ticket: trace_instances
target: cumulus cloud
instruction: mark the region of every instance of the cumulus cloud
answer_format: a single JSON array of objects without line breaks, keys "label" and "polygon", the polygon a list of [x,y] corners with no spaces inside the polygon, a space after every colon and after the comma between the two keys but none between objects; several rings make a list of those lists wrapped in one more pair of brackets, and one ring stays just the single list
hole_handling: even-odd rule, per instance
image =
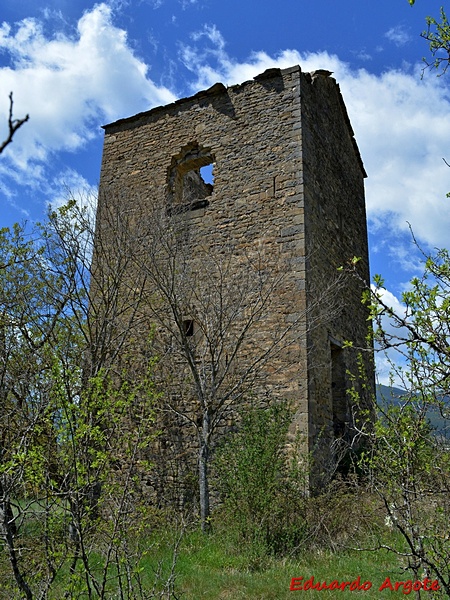
[{"label": "cumulus cloud", "polygon": [[431,246],[447,246],[450,228],[450,211],[445,197],[450,188],[450,172],[441,157],[449,156],[450,122],[450,98],[444,80],[431,76],[422,79],[420,66],[401,72],[393,69],[377,76],[364,69],[355,70],[336,56],[325,52],[313,53],[300,52],[294,49],[281,51],[276,57],[263,52],[255,52],[244,62],[235,61],[227,53],[225,41],[215,26],[206,26],[192,37],[192,44],[182,47],[181,56],[184,63],[195,75],[191,87],[192,92],[207,87],[218,81],[231,85],[249,79],[268,68],[276,67],[283,68],[299,63],[305,72],[321,68],[332,71],[341,88],[350,118],[368,175],[366,190],[368,214],[372,231],[399,245],[398,236],[405,235],[404,240],[409,239],[409,223],[418,239]]},{"label": "cumulus cloud", "polygon": [[[271,67],[283,68],[298,64],[306,71],[322,68],[332,71],[341,88],[369,178],[366,183],[368,213],[371,231],[377,236],[377,247],[394,254],[406,269],[410,262],[408,221],[420,242],[434,246],[447,246],[450,227],[450,212],[445,195],[450,189],[450,171],[441,158],[449,159],[450,119],[450,100],[444,80],[431,76],[421,78],[420,67],[374,75],[365,69],[353,69],[335,55],[324,52],[309,53],[287,48],[274,56],[262,51],[252,53],[246,60],[238,61],[229,54],[226,41],[218,28],[210,24],[193,33],[190,43],[180,47],[180,59],[190,73],[186,82],[186,93],[193,93],[220,81],[229,85],[243,82]],[[15,114],[19,117],[30,113],[30,122],[23,127],[5,153],[0,164],[1,192],[13,204],[16,184],[20,183],[36,189],[48,181],[51,162],[63,152],[76,152],[101,133],[98,125],[175,100],[175,94],[168,88],[153,81],[149,75],[149,65],[132,50],[125,31],[114,24],[113,9],[104,2],[84,13],[71,33],[57,32],[50,37],[43,21],[27,18],[14,25],[4,23],[0,28],[0,49],[4,66],[0,67],[0,115],[7,115],[9,91],[14,90]],[[0,137],[7,122],[0,120]]]},{"label": "cumulus cloud", "polygon": [[[41,180],[47,175],[45,165],[54,153],[61,151],[76,151],[92,138],[100,134],[99,126],[104,121],[109,121],[171,101],[175,98],[168,89],[155,83],[148,77],[148,65],[134,54],[128,43],[126,32],[114,26],[111,6],[101,3],[85,13],[78,21],[76,31],[71,35],[61,32],[49,37],[41,20],[27,18],[14,25],[3,23],[0,28],[0,49],[9,62],[0,69],[0,114],[7,114],[8,93],[13,89],[15,115],[20,116],[30,112],[30,120],[17,135],[3,158],[8,161],[8,175],[24,178],[31,184]],[[0,136],[4,133],[6,123],[1,123]]]}]

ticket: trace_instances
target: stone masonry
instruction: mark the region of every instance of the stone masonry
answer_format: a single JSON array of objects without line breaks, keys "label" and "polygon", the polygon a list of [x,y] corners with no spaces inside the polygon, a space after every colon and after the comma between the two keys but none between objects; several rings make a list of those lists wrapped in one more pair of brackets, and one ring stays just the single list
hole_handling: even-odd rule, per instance
[{"label": "stone masonry", "polygon": [[[366,346],[367,312],[361,301],[361,285],[352,276],[343,282],[337,268],[360,256],[358,266],[360,277],[369,282],[368,249],[363,179],[366,175],[339,87],[327,71],[303,73],[298,65],[287,69],[270,69],[249,81],[228,88],[219,83],[195,95],[106,125],[97,222],[99,228],[106,227],[105,212],[123,214],[136,210],[135,224],[138,229],[147,211],[150,216],[158,206],[168,219],[186,227],[185,248],[196,271],[195,286],[206,285],[201,266],[226,247],[235,273],[247,267],[245,261],[259,255],[264,273],[271,273],[275,282],[269,303],[256,328],[250,329],[237,362],[244,365],[255,348],[268,347],[280,332],[286,332],[284,344],[264,363],[249,395],[288,400],[295,407],[291,433],[303,436],[303,447],[314,459],[313,468],[316,482],[333,470],[335,442],[352,436],[354,413],[347,390],[350,385],[348,372],[356,372],[356,353],[343,343],[350,340],[355,348]],[[195,432],[179,423],[179,452],[190,452],[195,478]],[[195,316],[186,320],[186,335],[192,335],[196,326]],[[167,445],[163,429],[158,447],[162,456]],[[366,360],[367,379],[372,386],[373,370]],[[208,165],[213,174],[210,182],[203,174]],[[134,250],[137,257],[142,250],[142,242]],[[101,254],[95,260],[101,265]]]}]

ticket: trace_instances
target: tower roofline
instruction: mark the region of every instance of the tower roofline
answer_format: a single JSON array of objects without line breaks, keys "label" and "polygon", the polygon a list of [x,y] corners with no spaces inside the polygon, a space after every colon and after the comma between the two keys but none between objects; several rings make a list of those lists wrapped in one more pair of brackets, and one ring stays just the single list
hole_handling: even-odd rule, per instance
[{"label": "tower roofline", "polygon": [[[155,107],[128,117],[123,118],[102,126],[106,133],[113,133],[118,130],[131,129],[142,124],[142,122],[182,107],[192,101],[210,98],[228,93],[228,91],[237,90],[247,84],[252,80],[248,80],[243,83],[227,86],[220,82],[216,83],[206,90],[202,90],[191,96],[181,98],[169,104]],[[355,154],[360,164],[364,179],[367,175],[355,137],[354,133],[342,95],[339,84],[337,84],[334,78],[331,78],[335,83],[336,90],[344,119],[348,128],[349,132],[354,148]],[[269,80],[273,78],[297,72],[302,73],[300,65],[295,65],[286,69],[276,68],[270,68],[259,74],[254,77],[253,81],[261,82]],[[326,79],[333,73],[323,70],[317,70],[310,73],[305,73],[309,80],[313,81],[320,77]]]},{"label": "tower roofline", "polygon": [[[239,88],[245,85],[248,81],[230,86],[226,86],[219,81],[206,90],[202,90],[191,96],[181,98],[169,104],[155,107],[146,111],[143,111],[132,116],[123,118],[102,126],[105,132],[119,125],[133,124],[143,118],[165,112],[170,109],[177,107],[192,101],[192,100],[215,96],[231,90]],[[301,66],[297,65],[286,69],[274,68],[267,69],[262,73],[255,76],[252,80],[259,81],[269,79],[275,76],[279,76],[284,73],[288,74],[296,71],[301,72]]]}]

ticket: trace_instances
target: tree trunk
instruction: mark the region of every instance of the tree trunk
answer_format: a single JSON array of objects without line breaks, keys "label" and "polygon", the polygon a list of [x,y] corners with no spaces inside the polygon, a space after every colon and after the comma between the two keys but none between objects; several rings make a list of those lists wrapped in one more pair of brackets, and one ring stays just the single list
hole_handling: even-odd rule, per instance
[{"label": "tree trunk", "polygon": [[13,519],[13,513],[10,501],[0,478],[0,535],[5,542],[8,552],[10,564],[13,571],[14,577],[19,588],[27,600],[32,600],[33,596],[32,592],[24,577],[19,565],[19,556],[15,544],[16,526]]},{"label": "tree trunk", "polygon": [[201,528],[203,533],[209,533],[211,529],[210,516],[210,498],[208,474],[209,460],[209,456],[210,452],[209,448],[210,420],[209,416],[206,412],[203,416],[202,430],[200,435],[199,462],[198,466],[199,470],[199,483]]}]

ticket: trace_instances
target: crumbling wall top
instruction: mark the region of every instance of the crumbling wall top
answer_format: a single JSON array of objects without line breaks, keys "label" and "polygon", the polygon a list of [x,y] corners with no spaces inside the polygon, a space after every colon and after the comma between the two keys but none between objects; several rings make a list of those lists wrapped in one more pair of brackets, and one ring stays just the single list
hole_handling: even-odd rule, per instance
[{"label": "crumbling wall top", "polygon": [[[209,99],[213,102],[216,97],[240,91],[245,87],[255,81],[263,84],[268,81],[295,73],[302,73],[300,65],[295,65],[285,69],[273,68],[266,69],[263,73],[257,75],[251,80],[227,87],[222,83],[218,82],[206,90],[202,90],[191,96],[178,99],[174,102],[163,106],[159,106],[116,121],[102,126],[106,134],[113,134],[119,131],[136,128],[150,121],[156,120],[166,114],[173,114],[176,110],[181,110],[193,102],[200,102]],[[364,177],[367,176],[346,108],[340,89],[334,78],[330,77],[332,73],[323,69],[319,69],[309,73],[304,73],[304,82],[319,86],[328,86],[332,83],[334,90],[338,97],[343,117],[347,125],[357,159],[360,165]]]},{"label": "crumbling wall top", "polygon": [[[225,93],[229,90],[237,89],[244,86],[249,82],[245,82],[227,87],[222,83],[218,82],[206,90],[202,90],[191,96],[182,98],[163,106],[159,106],[146,111],[141,112],[129,117],[123,118],[109,124],[102,126],[105,131],[109,133],[120,127],[132,127],[140,124],[143,119],[164,113],[191,101],[208,97],[211,97]],[[289,74],[295,72],[301,72],[301,66],[297,65],[286,69],[274,68],[267,69],[262,73],[255,76],[253,81],[261,81],[270,79],[274,77],[279,77],[283,74]]]}]

